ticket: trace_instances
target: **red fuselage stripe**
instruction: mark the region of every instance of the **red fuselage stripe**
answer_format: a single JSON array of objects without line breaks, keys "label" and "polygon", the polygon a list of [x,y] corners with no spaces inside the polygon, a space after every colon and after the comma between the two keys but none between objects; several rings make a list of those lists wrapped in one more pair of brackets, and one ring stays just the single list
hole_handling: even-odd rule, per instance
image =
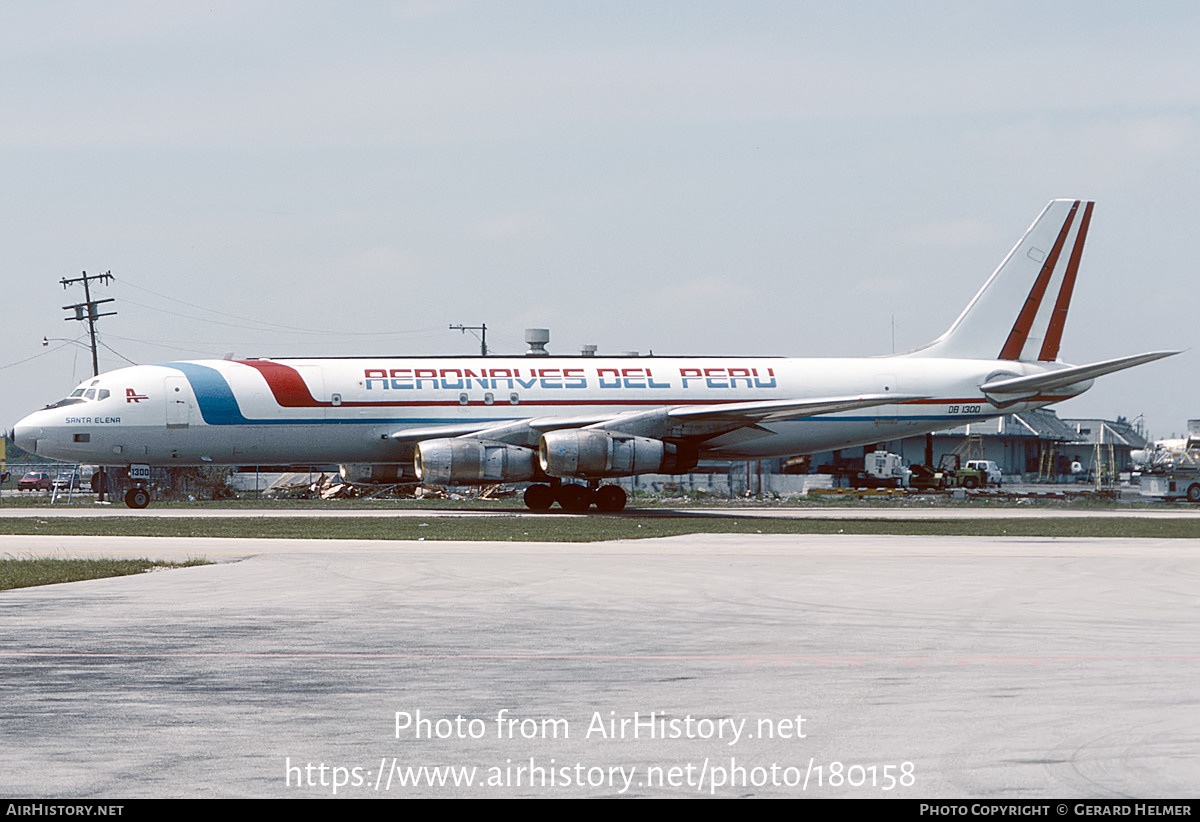
[{"label": "red fuselage stripe", "polygon": [[310,390],[298,371],[292,367],[269,361],[259,360],[235,361],[256,369],[261,373],[279,405],[286,408],[326,407],[331,406],[331,402],[321,402],[312,397]]}]

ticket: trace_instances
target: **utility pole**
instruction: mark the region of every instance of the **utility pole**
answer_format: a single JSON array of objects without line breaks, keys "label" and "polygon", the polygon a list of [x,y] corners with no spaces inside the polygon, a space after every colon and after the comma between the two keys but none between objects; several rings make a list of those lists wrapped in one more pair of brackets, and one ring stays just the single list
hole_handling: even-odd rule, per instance
[{"label": "utility pole", "polygon": [[486,333],[487,327],[485,323],[479,326],[467,326],[460,324],[451,324],[449,327],[450,330],[459,330],[465,334],[468,331],[481,331],[481,356],[486,357],[488,353],[486,342]]},{"label": "utility pole", "polygon": [[97,306],[103,303],[114,302],[112,298],[93,300],[90,294],[90,284],[97,281],[107,284],[113,279],[110,270],[100,275],[88,275],[85,270],[80,277],[60,280],[65,290],[71,285],[82,282],[85,290],[85,302],[62,307],[66,310],[74,310],[76,316],[63,318],[67,321],[87,321],[89,329],[93,368],[93,375],[98,376],[98,360],[95,322],[99,317],[116,315],[116,312],[98,313]]}]

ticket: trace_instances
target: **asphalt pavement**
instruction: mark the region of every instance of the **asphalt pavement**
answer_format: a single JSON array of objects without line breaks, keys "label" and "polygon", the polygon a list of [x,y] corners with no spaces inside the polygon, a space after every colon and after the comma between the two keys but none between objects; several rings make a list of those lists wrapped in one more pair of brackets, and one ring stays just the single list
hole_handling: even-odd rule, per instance
[{"label": "asphalt pavement", "polygon": [[762,796],[995,798],[1196,797],[1200,792],[1200,654],[1196,643],[1200,580],[1198,541],[941,537],[718,535],[586,544],[0,536],[0,554],[210,556],[216,565],[0,593],[0,653],[4,664],[0,795],[70,797]]}]

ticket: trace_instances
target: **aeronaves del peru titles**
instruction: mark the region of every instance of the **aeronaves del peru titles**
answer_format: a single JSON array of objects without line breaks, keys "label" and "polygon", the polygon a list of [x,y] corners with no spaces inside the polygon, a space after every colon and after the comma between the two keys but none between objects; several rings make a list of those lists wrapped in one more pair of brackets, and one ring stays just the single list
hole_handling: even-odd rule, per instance
[{"label": "aeronaves del peru titles", "polygon": [[906,354],[865,358],[675,357],[486,357],[257,359],[184,361],[126,367],[85,381],[67,397],[22,419],[13,431],[17,445],[44,457],[127,468],[137,484],[126,494],[127,505],[144,507],[150,496],[140,482],[153,466],[366,463],[393,477],[443,485],[530,481],[524,499],[531,509],[620,511],[627,504],[624,490],[603,480],[644,473],[686,473],[701,459],[761,459],[872,444],[1049,405],[1084,393],[1096,377],[1179,353],[1158,351],[1075,366],[1060,361],[1059,351],[1094,203],[1056,200],[1049,203],[947,331],[927,345]]}]

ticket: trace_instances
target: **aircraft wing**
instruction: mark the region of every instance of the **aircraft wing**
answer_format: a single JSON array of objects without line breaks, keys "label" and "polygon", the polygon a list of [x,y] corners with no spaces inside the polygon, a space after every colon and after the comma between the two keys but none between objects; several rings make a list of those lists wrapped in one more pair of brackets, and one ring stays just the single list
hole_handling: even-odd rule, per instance
[{"label": "aircraft wing", "polygon": [[840,397],[797,400],[758,401],[676,407],[667,413],[672,419],[685,420],[739,422],[746,424],[783,421],[923,399],[920,395],[869,394],[851,397]]},{"label": "aircraft wing", "polygon": [[1123,357],[1080,366],[1074,366],[1034,375],[993,380],[979,386],[986,395],[999,395],[1009,400],[1029,396],[1064,387],[1100,376],[1181,353],[1180,351],[1158,351]]},{"label": "aircraft wing", "polygon": [[708,437],[740,428],[903,402],[923,398],[918,395],[869,394],[856,396],[724,403],[676,406],[666,405],[646,410],[616,415],[608,414],[533,417],[526,419],[488,424],[460,423],[397,430],[390,439],[405,443],[444,438],[472,438],[536,448],[541,434],[549,431],[573,428],[591,428],[658,438],[681,439]]},{"label": "aircraft wing", "polygon": [[[576,427],[585,427],[610,419],[612,414],[595,414],[597,415],[546,416],[494,423],[469,422],[401,429],[391,434],[390,439],[402,442],[416,442],[424,440],[442,438],[475,437],[501,442],[516,442],[531,434],[539,434],[545,431]],[[536,436],[529,446],[536,447]]]},{"label": "aircraft wing", "polygon": [[415,442],[423,440],[450,437],[469,436],[477,433],[486,427],[477,422],[470,423],[460,423],[401,429],[394,432],[390,435],[390,439],[401,442]]}]

